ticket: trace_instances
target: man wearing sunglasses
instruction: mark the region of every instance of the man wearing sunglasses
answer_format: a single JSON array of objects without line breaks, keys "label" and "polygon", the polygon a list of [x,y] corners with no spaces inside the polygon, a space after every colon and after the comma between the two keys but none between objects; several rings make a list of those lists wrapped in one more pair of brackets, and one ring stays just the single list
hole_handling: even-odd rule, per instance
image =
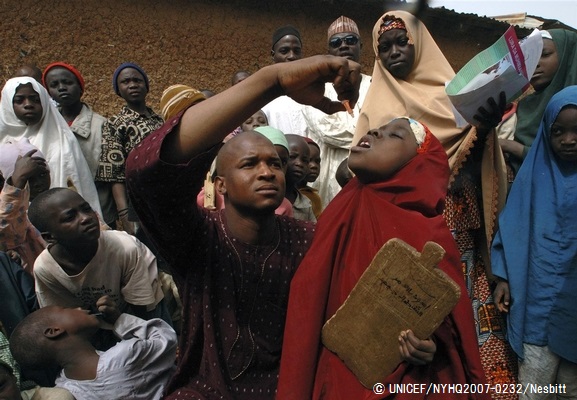
[{"label": "man wearing sunglasses", "polygon": [[341,16],[332,24],[328,31],[328,52],[330,55],[341,56],[359,63],[360,57],[360,52],[362,45],[357,26],[351,19]]},{"label": "man wearing sunglasses", "polygon": [[[335,177],[337,169],[343,160],[348,157],[358,116],[372,77],[361,74],[362,79],[359,91],[359,99],[353,111],[354,117],[346,112],[340,112],[330,115],[308,106],[303,109],[304,118],[307,124],[306,136],[318,143],[321,151],[321,167],[318,179],[311,185],[319,191],[324,208],[341,189]],[[359,63],[362,44],[357,24],[351,19],[345,16],[341,16],[334,21],[328,29],[328,54],[343,57]],[[331,84],[326,84],[325,89],[325,95],[332,100],[337,100],[337,95]]]}]

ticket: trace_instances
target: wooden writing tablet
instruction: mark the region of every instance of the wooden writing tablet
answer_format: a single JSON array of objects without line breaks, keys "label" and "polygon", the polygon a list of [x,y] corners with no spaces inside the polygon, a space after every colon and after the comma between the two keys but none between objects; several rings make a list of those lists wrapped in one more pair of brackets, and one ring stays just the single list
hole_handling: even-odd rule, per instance
[{"label": "wooden writing tablet", "polygon": [[337,354],[365,387],[372,388],[375,383],[383,381],[402,361],[399,351],[398,337],[401,331],[411,329],[418,338],[423,339],[428,338],[437,328],[457,303],[460,297],[460,287],[442,271],[435,267],[444,256],[444,248],[433,242],[427,242],[421,254],[401,239],[392,239],[383,245],[357,283],[344,303],[324,325],[322,331],[322,342],[328,349]]}]

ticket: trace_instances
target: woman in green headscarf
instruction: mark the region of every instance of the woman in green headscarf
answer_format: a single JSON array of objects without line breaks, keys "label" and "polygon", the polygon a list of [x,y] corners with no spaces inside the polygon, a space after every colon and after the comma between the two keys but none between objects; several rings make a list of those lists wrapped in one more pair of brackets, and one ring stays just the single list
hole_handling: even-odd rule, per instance
[{"label": "woman in green headscarf", "polygon": [[513,140],[499,139],[500,144],[504,152],[508,157],[508,162],[514,174],[516,174],[528,151],[537,133],[545,109],[552,96],[566,87],[577,84],[577,70],[575,66],[577,62],[577,54],[575,50],[577,46],[577,32],[561,29],[554,29],[547,31],[542,31],[543,41],[543,51],[538,65],[531,79],[531,83],[535,91],[518,102],[516,114],[517,120]]}]

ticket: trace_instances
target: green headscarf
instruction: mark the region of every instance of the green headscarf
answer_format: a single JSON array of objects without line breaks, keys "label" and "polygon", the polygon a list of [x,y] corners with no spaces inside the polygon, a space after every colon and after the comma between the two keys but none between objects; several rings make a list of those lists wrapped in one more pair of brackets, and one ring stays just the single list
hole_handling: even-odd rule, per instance
[{"label": "green headscarf", "polygon": [[[548,31],[551,35],[556,47],[559,60],[559,67],[553,79],[547,88],[542,91],[534,93],[521,100],[518,104],[517,115],[517,124],[515,132],[515,140],[525,146],[523,157],[524,158],[537,134],[538,129],[546,107],[553,95],[565,88],[565,87],[577,84],[577,53],[575,50],[577,47],[577,33],[572,31],[561,29],[552,29]],[[517,171],[522,161],[520,160],[512,160],[514,170]]]},{"label": "green headscarf", "polygon": [[275,128],[268,126],[259,126],[253,130],[257,132],[268,138],[274,145],[278,145],[284,147],[289,151],[288,142],[283,132]]}]

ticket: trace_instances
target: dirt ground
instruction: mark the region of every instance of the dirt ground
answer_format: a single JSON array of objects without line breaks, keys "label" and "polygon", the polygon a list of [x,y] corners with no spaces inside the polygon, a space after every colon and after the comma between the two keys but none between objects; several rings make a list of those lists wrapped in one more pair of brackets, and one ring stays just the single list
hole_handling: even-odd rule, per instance
[{"label": "dirt ground", "polygon": [[[124,102],[112,90],[111,77],[116,67],[124,61],[137,62],[148,73],[151,85],[148,100],[150,106],[157,110],[162,90],[171,84],[182,83],[201,89],[209,89],[218,92],[230,86],[230,79],[235,71],[242,69],[252,72],[271,63],[270,52],[272,31],[286,24],[292,24],[301,31],[305,56],[326,53],[326,30],[332,21],[343,14],[353,18],[359,26],[364,44],[362,59],[364,73],[371,74],[374,59],[370,40],[372,26],[383,11],[381,3],[345,2],[338,6],[328,2],[307,0],[300,1],[224,0],[87,0],[80,2],[65,0],[0,0],[0,17],[2,21],[0,37],[0,84],[4,84],[18,66],[28,63],[36,64],[42,69],[51,62],[62,61],[73,64],[80,70],[86,81],[84,100],[100,113],[107,116],[117,113]],[[504,32],[507,26],[498,22],[441,10],[429,10],[422,18],[456,70],[475,54],[488,46]]]}]

